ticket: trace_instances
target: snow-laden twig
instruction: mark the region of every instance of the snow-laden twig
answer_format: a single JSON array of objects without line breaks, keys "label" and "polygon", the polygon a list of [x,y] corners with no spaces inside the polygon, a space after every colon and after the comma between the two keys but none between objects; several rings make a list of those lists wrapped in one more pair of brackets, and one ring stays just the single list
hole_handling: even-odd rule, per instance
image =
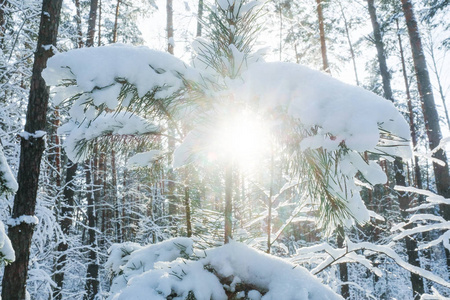
[{"label": "snow-laden twig", "polygon": [[[408,222],[404,222],[391,229],[393,232],[398,230],[402,231],[398,235],[394,236],[394,240],[399,240],[405,237],[421,233],[433,231],[444,231],[438,238],[418,247],[421,250],[440,244],[442,242],[445,247],[450,250],[450,222],[439,216],[428,214],[416,214],[411,217]],[[430,191],[411,187],[395,186],[394,189],[398,191],[410,192],[426,196],[426,203],[420,205],[414,208],[409,209],[408,211],[416,211],[432,207],[438,205],[450,205],[450,199],[445,198]],[[426,222],[426,225],[419,225],[413,228],[406,229],[407,225]],[[428,223],[431,221],[435,223]]]},{"label": "snow-laden twig", "polygon": [[[388,246],[384,245],[376,245],[368,242],[354,243],[347,239],[346,240],[346,248],[335,248],[326,243],[300,249],[297,252],[298,255],[302,255],[325,251],[329,256],[310,272],[316,275],[328,267],[335,264],[351,262],[356,262],[362,264],[378,276],[382,275],[381,270],[373,266],[369,260],[363,256],[356,253],[358,251],[368,250],[374,252],[385,255],[393,260],[397,265],[406,270],[450,289],[450,283],[438,276],[424,269],[412,265],[406,262],[392,249]],[[296,259],[294,256],[294,262]]]}]

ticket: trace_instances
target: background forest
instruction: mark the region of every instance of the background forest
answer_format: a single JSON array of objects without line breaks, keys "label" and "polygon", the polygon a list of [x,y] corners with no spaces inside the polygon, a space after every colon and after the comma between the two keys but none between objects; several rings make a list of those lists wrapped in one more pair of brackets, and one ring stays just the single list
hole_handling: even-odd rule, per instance
[{"label": "background forest", "polygon": [[[260,5],[255,1],[169,0],[0,0],[0,256],[3,299],[224,299],[213,293],[186,288],[186,295],[169,288],[167,294],[138,294],[139,279],[129,280],[153,268],[166,268],[174,280],[187,281],[174,265],[156,264],[180,260],[204,262],[203,252],[212,260],[201,267],[218,277],[229,299],[303,299],[276,293],[254,283],[241,283],[239,277],[222,276],[212,261],[217,257],[227,257],[229,251],[204,252],[237,241],[249,246],[236,249],[250,257],[261,255],[248,249],[257,249],[306,269],[328,287],[321,296],[314,295],[313,281],[305,299],[335,299],[330,289],[346,299],[449,299],[450,295],[450,179],[445,148],[449,141],[450,121],[445,100],[450,89],[450,4],[449,0],[272,0]],[[228,104],[229,90],[236,88],[255,98],[270,94],[273,85],[283,93],[312,86],[324,90],[319,107],[326,119],[323,123],[299,124],[292,109],[274,109],[256,117],[256,124],[228,116],[251,113],[246,104],[234,99]],[[387,99],[383,109],[342,101],[339,106],[327,106],[325,97],[380,100],[356,87],[363,88]],[[370,132],[371,121],[375,122],[375,143],[372,148],[351,134]],[[348,118],[355,128],[345,139],[331,130]],[[246,66],[262,61],[287,63],[252,69]],[[392,102],[406,121],[391,112]],[[100,83],[109,76],[115,77],[112,85]],[[413,156],[401,150],[411,143]],[[404,125],[412,137],[400,136]],[[141,276],[142,286],[154,280]],[[255,83],[268,74],[266,85]],[[143,72],[142,65],[150,66],[152,74]],[[336,78],[353,86],[336,83]],[[313,137],[323,136],[328,144]],[[143,83],[151,86],[142,92]],[[269,265],[278,268],[275,259]]]}]

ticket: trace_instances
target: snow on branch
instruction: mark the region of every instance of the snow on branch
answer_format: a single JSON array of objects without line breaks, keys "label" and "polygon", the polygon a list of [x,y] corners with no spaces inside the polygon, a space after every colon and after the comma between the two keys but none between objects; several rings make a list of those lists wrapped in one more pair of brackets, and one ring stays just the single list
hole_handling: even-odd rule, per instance
[{"label": "snow on branch", "polygon": [[67,136],[63,145],[69,158],[73,161],[81,161],[85,159],[92,149],[92,142],[98,142],[100,138],[110,138],[108,141],[109,144],[114,144],[113,137],[123,138],[124,137],[150,135],[160,134],[160,127],[149,121],[136,115],[126,112],[119,113],[103,113],[90,122],[84,122],[78,125],[75,121],[70,121],[62,126],[58,130],[58,134],[66,134]]},{"label": "snow on branch", "polygon": [[[153,99],[163,99],[171,97],[179,91],[185,88],[186,81],[198,79],[198,72],[187,66],[180,60],[169,54],[144,47],[137,47],[120,44],[115,44],[108,46],[77,49],[58,54],[49,59],[47,67],[42,74],[48,86],[53,86],[54,96],[52,100],[55,106],[67,99],[77,100],[72,105],[70,112],[72,118],[82,120],[87,116],[90,121],[97,115],[95,108],[114,110],[120,106],[129,106],[132,100],[136,101],[147,96]],[[124,90],[133,91],[132,95]]]},{"label": "snow on branch", "polygon": [[18,187],[17,181],[16,180],[8,164],[1,145],[0,146],[0,195],[5,194],[13,194],[17,191]]},{"label": "snow on branch", "polygon": [[291,259],[295,261],[303,260],[307,257],[312,257],[318,252],[324,252],[327,254],[322,262],[312,270],[312,274],[317,274],[332,265],[342,263],[355,262],[361,264],[373,272],[378,276],[382,277],[382,271],[378,268],[373,266],[371,261],[361,255],[356,253],[356,251],[362,251],[366,250],[385,255],[390,258],[399,266],[408,271],[448,288],[450,288],[450,283],[429,271],[412,265],[405,261],[392,249],[388,246],[384,245],[377,245],[367,242],[353,243],[347,237],[345,248],[335,248],[326,243],[302,248],[297,250],[297,255]]},{"label": "snow on branch", "polygon": [[260,299],[289,299],[322,300],[343,299],[328,287],[324,285],[304,268],[296,266],[283,259],[269,255],[253,249],[243,244],[233,242],[221,247],[209,249],[202,251],[195,251],[192,247],[192,240],[185,238],[178,238],[143,247],[131,243],[113,246],[107,265],[115,270],[110,299],[118,300],[125,299],[143,300],[147,299],[162,300],[171,298],[188,299],[211,299],[224,300],[229,299],[228,295],[233,295],[237,298]]},{"label": "snow on branch", "polygon": [[2,262],[6,264],[13,262],[15,259],[15,254],[10,240],[7,235],[5,231],[4,225],[0,220],[0,263],[3,263]]},{"label": "snow on branch", "polygon": [[[438,238],[423,244],[418,247],[419,251],[437,245],[442,242],[445,247],[450,250],[450,222],[439,216],[428,214],[416,214],[411,216],[408,222],[403,222],[399,224],[391,229],[392,232],[399,231],[401,232],[392,238],[395,240],[399,240],[408,236],[431,231],[439,231],[443,232]],[[428,209],[437,205],[450,205],[450,199],[445,198],[430,191],[412,187],[396,186],[393,189],[400,191],[414,193],[426,196],[425,201],[427,202],[415,207],[409,209],[407,210],[412,212],[424,209]],[[415,224],[418,226],[411,228],[406,228],[411,225]]]}]

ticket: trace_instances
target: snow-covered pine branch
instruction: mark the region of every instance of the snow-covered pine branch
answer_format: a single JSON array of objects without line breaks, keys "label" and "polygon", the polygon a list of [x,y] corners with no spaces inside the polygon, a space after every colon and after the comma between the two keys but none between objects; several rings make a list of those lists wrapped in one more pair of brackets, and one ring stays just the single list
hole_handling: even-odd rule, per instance
[{"label": "snow-covered pine branch", "polygon": [[157,125],[137,115],[127,112],[111,113],[103,112],[92,121],[80,123],[71,120],[58,129],[58,134],[67,136],[63,145],[69,158],[73,161],[83,161],[92,151],[94,144],[100,144],[100,148],[105,147],[116,149],[122,147],[130,147],[135,144],[135,140],[140,141],[147,138],[150,135],[161,135],[161,128]]}]

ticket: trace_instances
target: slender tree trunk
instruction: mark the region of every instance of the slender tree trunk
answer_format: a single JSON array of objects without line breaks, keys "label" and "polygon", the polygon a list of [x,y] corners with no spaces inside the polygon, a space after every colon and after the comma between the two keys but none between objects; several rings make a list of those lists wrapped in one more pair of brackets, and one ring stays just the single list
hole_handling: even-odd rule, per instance
[{"label": "slender tree trunk", "polygon": [[[87,192],[86,196],[87,200],[88,234],[88,238],[89,252],[88,250],[89,263],[87,269],[85,289],[86,293],[83,298],[85,300],[94,300],[96,295],[98,294],[99,285],[98,276],[99,267],[97,261],[97,251],[96,223],[96,218],[95,197],[94,186],[91,179],[93,171],[95,174],[95,166],[93,169],[90,165],[86,165],[85,169],[86,175],[86,180]],[[93,164],[95,165],[95,161]]]},{"label": "slender tree trunk", "polygon": [[198,4],[197,21],[197,27],[196,36],[199,37],[202,35],[202,27],[203,9],[203,0],[198,0]]},{"label": "slender tree trunk", "polygon": [[94,166],[93,170],[94,184],[94,202],[96,206],[96,210],[95,215],[101,216],[100,221],[102,222],[98,222],[98,216],[96,220],[97,222],[101,224],[101,230],[102,236],[99,238],[97,235],[98,245],[103,245],[104,241],[104,237],[106,230],[106,224],[105,222],[107,205],[104,193],[104,178],[105,158],[104,154],[99,152],[98,147],[95,147],[94,152]]},{"label": "slender tree trunk", "polygon": [[[5,26],[6,21],[5,18],[5,9],[7,5],[7,0],[0,0],[0,49],[3,49],[4,47]],[[203,0],[198,0],[201,1]]]},{"label": "slender tree trunk", "polygon": [[434,48],[434,43],[433,38],[431,32],[429,33],[430,39],[429,52],[432,62],[432,71],[435,75],[438,86],[438,90],[443,103],[443,106],[446,118],[448,128],[450,129],[450,120],[446,103],[445,98],[446,98],[443,89],[441,79],[437,65],[436,60]]},{"label": "slender tree trunk", "polygon": [[102,2],[103,1],[99,0],[98,11],[98,42],[97,46],[100,47],[101,45],[101,25],[102,9]]},{"label": "slender tree trunk", "polygon": [[[350,298],[350,294],[349,285],[347,284],[348,280],[348,267],[346,263],[340,263],[339,266],[340,279],[342,283],[341,288],[341,294],[344,299],[348,299]],[[340,249],[344,247],[344,242],[345,232],[343,227],[339,226],[337,229],[337,245]]]},{"label": "slender tree trunk", "polygon": [[21,149],[18,176],[18,190],[15,196],[12,217],[17,222],[9,227],[8,234],[13,246],[16,256],[16,261],[5,268],[2,286],[2,300],[21,300],[25,299],[31,241],[35,224],[31,222],[18,221],[20,217],[34,216],[35,212],[40,166],[42,154],[45,148],[44,131],[46,127],[49,91],[41,74],[47,63],[48,58],[53,55],[53,48],[42,47],[46,45],[56,45],[62,0],[43,0],[38,38],[33,67],[30,92],[24,133],[21,138]]},{"label": "slender tree trunk", "polygon": [[[167,173],[168,184],[167,182],[169,205],[169,217],[170,225],[174,225],[174,217],[177,213],[177,208],[176,204],[177,198],[175,194],[175,176],[174,172],[172,168],[170,168]],[[174,34],[173,25],[173,0],[166,0],[167,23],[166,24],[167,35],[168,47],[167,49],[170,54],[174,55],[174,43],[173,38]],[[173,153],[175,146],[175,141],[172,137],[175,131],[173,127],[169,127],[168,149],[170,153]],[[173,155],[169,155],[169,164],[171,163]]]},{"label": "slender tree trunk", "polygon": [[49,132],[50,138],[50,153],[48,154],[49,166],[50,171],[49,172],[52,183],[58,190],[61,186],[61,148],[59,135],[57,134],[57,130],[60,125],[59,107],[56,107],[53,112],[53,116],[50,117],[51,128]]},{"label": "slender tree trunk", "polygon": [[166,0],[167,22],[167,28],[168,48],[168,52],[173,55],[174,53],[174,43],[173,36],[174,38],[173,19],[173,0]]},{"label": "slender tree trunk", "polygon": [[[400,54],[402,67],[402,72],[404,80],[409,116],[409,121],[411,136],[412,141],[414,149],[416,148],[417,144],[417,133],[415,128],[414,115],[414,111],[410,92],[408,76],[406,70],[406,65],[404,55],[403,47],[400,33],[398,19],[396,19],[397,30],[398,34],[397,34],[399,45]],[[414,155],[414,183],[417,188],[422,189],[422,177],[418,157]]]},{"label": "slender tree trunk", "polygon": [[229,243],[232,236],[232,196],[233,168],[233,164],[231,158],[227,163],[225,171],[225,227],[224,242],[225,244]]},{"label": "slender tree trunk", "polygon": [[86,44],[87,47],[91,47],[94,46],[95,29],[96,25],[97,14],[98,4],[98,0],[91,0],[90,4],[90,8],[88,24],[88,28]]},{"label": "slender tree trunk", "polygon": [[[63,194],[64,198],[64,202],[61,208],[61,216],[60,223],[61,229],[64,235],[68,237],[72,223],[74,207],[74,185],[73,180],[75,176],[78,165],[73,163],[70,160],[68,163],[66,175],[66,183]],[[66,252],[68,248],[68,243],[63,241],[59,243],[57,248],[59,255],[57,260],[55,276],[54,280],[56,284],[56,286],[53,293],[53,297],[58,300],[62,299],[62,295],[61,292],[65,275],[63,270],[67,260]]]},{"label": "slender tree trunk", "polygon": [[324,22],[323,15],[322,0],[316,0],[317,4],[318,21],[319,25],[319,30],[321,47],[321,51],[323,66],[323,70],[326,72],[331,73],[328,62],[326,45],[325,36]]},{"label": "slender tree trunk", "polygon": [[379,23],[377,19],[376,10],[374,3],[374,0],[367,0],[369,12],[372,24],[374,39],[375,46],[377,51],[379,66],[382,79],[382,83],[383,87],[384,95],[385,98],[393,101],[393,95],[390,82],[391,76],[388,69],[385,54],[384,48],[384,44],[382,40],[382,35]]},{"label": "slender tree trunk", "polygon": [[[377,49],[377,54],[383,85],[384,97],[394,102],[391,86],[390,78],[390,74],[388,70],[382,37],[380,27],[377,19],[376,10],[374,3],[374,0],[367,0],[369,12],[372,24],[376,49]],[[417,242],[413,239],[407,236],[406,241],[406,246],[408,257],[408,261],[415,266],[420,267],[420,264],[417,250]],[[406,186],[406,181],[404,173],[403,163],[400,158],[396,158],[394,162],[394,171],[396,184],[402,186]],[[400,192],[398,196],[401,211],[403,219],[407,220],[408,216],[407,208],[410,208],[410,204],[411,200],[407,193]],[[424,293],[424,286],[422,278],[417,274],[411,272],[411,282],[414,295],[419,294],[419,295]]]},{"label": "slender tree trunk", "polygon": [[[422,103],[427,135],[430,149],[436,148],[439,144],[442,138],[438,114],[435,103],[431,84],[418,27],[414,14],[412,4],[410,0],[402,0],[402,7],[405,17],[406,23],[408,30],[414,65],[420,98]],[[450,178],[447,158],[444,151],[441,149],[433,154],[433,157],[444,162],[445,167],[433,162],[433,167],[435,178],[435,182],[438,194],[446,198],[450,198]],[[442,216],[446,220],[450,220],[450,205],[441,205],[440,208]],[[450,267],[450,252],[445,248],[447,259],[447,267]]]},{"label": "slender tree trunk", "polygon": [[358,75],[356,63],[355,55],[353,47],[350,36],[348,23],[340,0],[338,2],[340,7],[341,13],[341,15],[344,21],[346,36],[348,42],[354,71],[356,84],[358,86],[360,85]]},{"label": "slender tree trunk", "polygon": [[123,241],[121,235],[121,231],[120,210],[120,204],[117,191],[117,175],[116,158],[116,154],[114,150],[112,150],[111,152],[111,156],[112,188],[112,194],[113,192],[112,200],[114,204],[115,224],[115,232],[116,242],[119,243]]},{"label": "slender tree trunk", "polygon": [[77,46],[78,48],[82,48],[84,46],[82,29],[81,22],[81,11],[80,4],[79,0],[74,0],[75,5],[76,9],[76,21],[77,39]]},{"label": "slender tree trunk", "polygon": [[271,149],[270,170],[270,185],[269,189],[268,206],[268,210],[267,231],[267,253],[271,253],[271,246],[272,240],[271,242],[272,216],[273,195],[274,183],[274,153],[273,144],[272,142]]},{"label": "slender tree trunk", "polygon": [[115,11],[115,15],[113,31],[113,41],[111,42],[115,43],[117,42],[118,28],[118,20],[120,8],[120,0],[117,0],[116,8]]},{"label": "slender tree trunk", "polygon": [[191,237],[192,235],[191,213],[190,203],[190,199],[189,186],[187,185],[185,185],[184,189],[185,195],[184,199],[185,203],[185,209],[186,221],[187,233],[187,237]]}]

